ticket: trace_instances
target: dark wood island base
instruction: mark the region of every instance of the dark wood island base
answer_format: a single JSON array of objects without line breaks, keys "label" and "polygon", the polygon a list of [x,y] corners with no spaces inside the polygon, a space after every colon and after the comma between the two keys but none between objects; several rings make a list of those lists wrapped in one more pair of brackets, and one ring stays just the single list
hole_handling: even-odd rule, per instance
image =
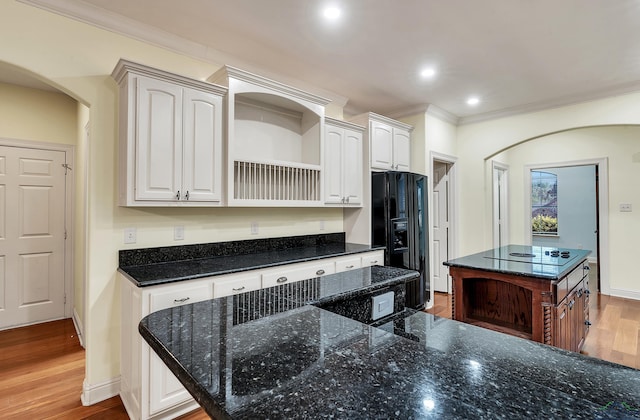
[{"label": "dark wood island base", "polygon": [[580,352],[589,328],[589,300],[587,250],[564,250],[570,257],[553,256],[558,248],[551,248],[511,245],[505,247],[445,262],[453,281],[452,318],[456,320],[572,351]]}]

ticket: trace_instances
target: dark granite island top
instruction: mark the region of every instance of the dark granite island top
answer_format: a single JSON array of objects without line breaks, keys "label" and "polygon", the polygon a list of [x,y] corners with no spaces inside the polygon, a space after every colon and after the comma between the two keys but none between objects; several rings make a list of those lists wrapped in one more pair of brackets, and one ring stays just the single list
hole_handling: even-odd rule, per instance
[{"label": "dark granite island top", "polygon": [[[303,305],[304,299],[281,286],[240,295],[195,303],[152,313],[141,321],[138,331],[208,413],[215,418],[291,418],[312,419],[321,418],[370,419],[457,418],[461,419],[528,418],[640,418],[640,371],[488,330],[410,310],[375,328],[310,305]],[[239,319],[236,314],[243,311],[255,314],[249,320]],[[257,305],[252,312],[247,305]],[[282,305],[284,300],[295,304]],[[268,311],[254,310],[269,307]],[[281,310],[272,310],[280,304]]]},{"label": "dark granite island top", "polygon": [[518,245],[505,246],[458,258],[443,262],[448,266],[474,269],[528,277],[534,277],[554,280],[562,278],[587,257],[592,251],[584,250],[536,246]]},{"label": "dark granite island top", "polygon": [[361,253],[383,248],[345,242],[345,233],[332,233],[334,234],[313,235],[234,241],[214,243],[127,250],[120,250],[118,271],[139,287],[143,287],[269,267],[287,264]]}]

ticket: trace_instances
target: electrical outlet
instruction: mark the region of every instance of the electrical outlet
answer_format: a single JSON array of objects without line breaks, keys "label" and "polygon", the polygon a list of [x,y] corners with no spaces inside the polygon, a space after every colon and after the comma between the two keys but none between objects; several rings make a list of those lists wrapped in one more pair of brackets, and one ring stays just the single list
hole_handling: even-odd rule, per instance
[{"label": "electrical outlet", "polygon": [[325,229],[325,222],[324,220],[320,220],[319,225],[319,229],[320,231],[324,231]]},{"label": "electrical outlet", "polygon": [[174,229],[174,240],[178,241],[179,240],[184,240],[184,234],[185,234],[184,230],[184,226],[175,226]]},{"label": "electrical outlet", "polygon": [[257,235],[258,233],[258,222],[251,222],[251,227],[250,227],[252,236],[253,235]]},{"label": "electrical outlet", "polygon": [[129,228],[125,228],[124,231],[124,244],[135,244],[137,240],[137,232],[135,227],[131,227]]},{"label": "electrical outlet", "polygon": [[619,206],[619,211],[622,212],[632,212],[632,204],[630,203],[620,203]]}]

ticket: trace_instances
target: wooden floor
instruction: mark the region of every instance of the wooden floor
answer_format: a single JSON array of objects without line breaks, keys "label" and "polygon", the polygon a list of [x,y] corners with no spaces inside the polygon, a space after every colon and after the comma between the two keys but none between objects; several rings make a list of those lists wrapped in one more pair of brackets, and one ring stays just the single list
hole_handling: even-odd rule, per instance
[{"label": "wooden floor", "polygon": [[[115,420],[128,418],[119,396],[88,407],[82,406],[80,398],[84,376],[84,350],[79,344],[72,321],[68,319],[0,332],[0,419],[96,419]],[[586,340],[583,353],[596,357],[640,369],[640,301],[598,295],[594,293],[591,300],[590,314],[593,325]],[[450,295],[436,293],[434,306],[429,312],[447,318],[451,318]],[[209,418],[201,409],[181,417],[182,420],[200,420]]]}]

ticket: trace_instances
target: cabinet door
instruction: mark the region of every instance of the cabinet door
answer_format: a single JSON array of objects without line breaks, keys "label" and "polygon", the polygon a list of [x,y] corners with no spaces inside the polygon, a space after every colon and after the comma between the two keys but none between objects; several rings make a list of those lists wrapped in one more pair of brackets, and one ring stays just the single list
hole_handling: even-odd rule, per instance
[{"label": "cabinet door", "polygon": [[363,184],[363,154],[362,133],[350,130],[345,130],[343,141],[343,194],[347,205],[357,205],[362,204]]},{"label": "cabinet door", "polygon": [[410,171],[410,133],[407,131],[399,129],[393,129],[393,166],[395,170],[402,171]]},{"label": "cabinet door", "polygon": [[215,202],[221,200],[221,188],[222,158],[221,153],[222,131],[222,98],[212,94],[192,89],[184,88],[184,95],[183,112],[184,118],[183,161],[182,200],[189,201],[208,201]]},{"label": "cabinet door", "polygon": [[342,203],[344,196],[342,190],[343,174],[342,169],[343,165],[342,158],[343,160],[342,146],[344,133],[344,129],[326,125],[325,138],[324,181],[325,203]]},{"label": "cabinet door", "polygon": [[176,195],[181,187],[182,155],[182,88],[166,82],[142,77],[137,77],[136,102],[137,119],[136,130],[136,154],[135,199],[140,200],[176,201]]},{"label": "cabinet door", "polygon": [[[149,362],[149,413],[153,414],[189,400],[191,396],[160,358],[149,348],[150,355]],[[211,286],[207,284],[202,284],[189,288],[182,286],[155,293],[150,296],[150,313],[163,309],[200,301],[212,298]],[[176,322],[182,322],[185,320],[176,320]]]},{"label": "cabinet door", "polygon": [[370,127],[370,135],[371,163],[371,167],[376,169],[389,170],[393,169],[393,135],[392,128],[388,125],[376,121],[372,121]]},{"label": "cabinet door", "polygon": [[568,300],[564,299],[555,309],[556,313],[556,320],[554,328],[553,346],[569,350],[570,346],[569,332],[570,326],[570,322]]}]

